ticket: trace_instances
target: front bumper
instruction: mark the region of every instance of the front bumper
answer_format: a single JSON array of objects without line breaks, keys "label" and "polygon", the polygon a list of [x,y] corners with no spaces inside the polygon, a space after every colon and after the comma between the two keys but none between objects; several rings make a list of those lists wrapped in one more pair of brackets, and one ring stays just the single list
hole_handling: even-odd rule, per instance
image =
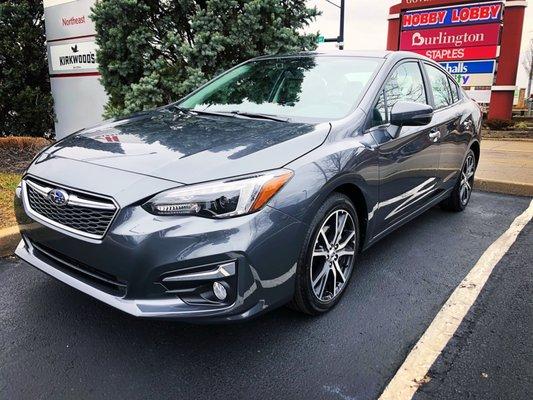
[{"label": "front bumper", "polygon": [[[36,220],[20,226],[23,239],[16,250],[16,255],[38,269],[66,284],[132,316],[218,322],[233,321],[246,319],[287,302],[292,298],[297,259],[302,245],[298,238],[303,238],[304,224],[275,209],[267,207],[255,214],[223,220],[212,220],[196,217],[186,217],[174,218],[153,216],[138,206],[122,208],[102,241],[96,242],[82,239],[43,224]],[[229,261],[235,262],[236,272],[231,303],[211,304],[200,304],[184,299],[182,294],[165,287],[164,278],[193,270],[199,266],[223,264]],[[125,292],[118,294],[102,288],[65,270],[54,258],[43,256],[42,247],[74,263],[78,262],[105,276],[113,276],[116,281],[124,282]]]},{"label": "front bumper", "polygon": [[[179,298],[152,300],[147,299],[143,300],[127,299],[117,296],[112,295],[96,288],[64,272],[39,258],[35,253],[35,249],[32,245],[21,240],[15,252],[16,255],[33,266],[64,283],[115,308],[134,316],[139,317],[169,317],[199,316],[210,312],[213,316],[213,310],[194,310],[187,304]],[[217,309],[217,313],[223,313],[233,306]]]}]

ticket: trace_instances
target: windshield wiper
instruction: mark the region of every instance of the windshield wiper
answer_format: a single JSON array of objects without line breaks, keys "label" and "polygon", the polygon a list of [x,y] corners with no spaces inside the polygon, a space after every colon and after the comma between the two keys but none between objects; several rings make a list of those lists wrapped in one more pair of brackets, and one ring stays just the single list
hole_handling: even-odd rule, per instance
[{"label": "windshield wiper", "polygon": [[236,110],[232,111],[216,111],[198,110],[179,107],[175,106],[176,109],[183,112],[200,114],[209,115],[221,116],[232,117],[239,117],[239,116],[251,118],[266,119],[281,122],[289,122],[289,119],[275,116],[276,115],[258,113],[254,113]]},{"label": "windshield wiper", "polygon": [[176,106],[173,107],[179,111],[186,113],[199,114],[211,115],[222,116],[231,117],[235,117],[234,113],[228,112],[220,112],[212,111],[198,110]]},{"label": "windshield wiper", "polygon": [[264,119],[276,121],[281,122],[289,122],[289,119],[287,118],[278,117],[274,115],[268,114],[258,113],[254,113],[242,111],[231,111],[231,114],[236,115],[252,118]]}]

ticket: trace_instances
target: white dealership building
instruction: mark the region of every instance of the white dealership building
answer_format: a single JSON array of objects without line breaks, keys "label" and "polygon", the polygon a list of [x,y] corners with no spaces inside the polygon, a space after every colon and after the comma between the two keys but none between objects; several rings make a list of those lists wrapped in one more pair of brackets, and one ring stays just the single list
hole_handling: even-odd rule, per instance
[{"label": "white dealership building", "polygon": [[99,81],[100,76],[97,67],[95,36],[95,28],[90,16],[90,9],[97,0],[43,0],[44,7],[47,45],[51,86],[56,116],[56,122],[55,126],[56,138],[61,138],[80,129],[93,125],[101,121],[103,109],[107,99],[106,93]]}]

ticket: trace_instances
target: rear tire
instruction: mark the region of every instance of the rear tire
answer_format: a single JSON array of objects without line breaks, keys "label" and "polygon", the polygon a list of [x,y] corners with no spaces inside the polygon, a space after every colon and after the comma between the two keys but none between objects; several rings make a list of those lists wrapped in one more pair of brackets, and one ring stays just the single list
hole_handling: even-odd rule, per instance
[{"label": "rear tire", "polygon": [[469,202],[473,188],[475,171],[477,166],[474,152],[470,149],[465,159],[455,186],[450,194],[450,196],[441,202],[441,208],[448,211],[457,212],[461,212],[465,209]]},{"label": "rear tire", "polygon": [[290,308],[312,315],[318,315],[326,312],[335,306],[345,291],[353,270],[359,246],[359,223],[356,209],[348,197],[339,193],[334,193],[328,197],[315,216],[306,235],[303,247],[299,257],[296,275],[296,285],[294,297],[289,305]]}]

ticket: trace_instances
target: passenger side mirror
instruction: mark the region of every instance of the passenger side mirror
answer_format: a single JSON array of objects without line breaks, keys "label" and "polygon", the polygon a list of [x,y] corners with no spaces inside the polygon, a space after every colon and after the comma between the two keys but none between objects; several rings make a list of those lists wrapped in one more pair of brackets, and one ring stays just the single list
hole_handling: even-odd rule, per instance
[{"label": "passenger side mirror", "polygon": [[428,105],[414,102],[400,101],[395,104],[392,108],[390,118],[390,124],[400,127],[405,126],[421,126],[429,124],[431,122],[433,115],[433,108]]}]

